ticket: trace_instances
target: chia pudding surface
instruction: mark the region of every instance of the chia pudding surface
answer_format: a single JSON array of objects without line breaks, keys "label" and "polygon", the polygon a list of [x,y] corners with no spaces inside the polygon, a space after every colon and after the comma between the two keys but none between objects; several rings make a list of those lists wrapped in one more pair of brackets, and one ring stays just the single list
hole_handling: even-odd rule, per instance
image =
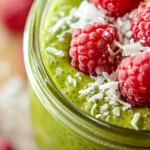
[{"label": "chia pudding surface", "polygon": [[[121,39],[119,45],[123,45],[127,47],[133,44],[136,48],[138,45],[132,41],[131,37],[130,24],[131,19],[136,11],[135,9],[130,13],[122,17],[119,17],[116,21],[112,18],[106,18],[104,10],[99,10],[93,5],[86,1],[78,0],[66,0],[60,1],[56,0],[52,5],[53,5],[48,14],[46,18],[45,26],[43,30],[42,41],[43,42],[42,49],[42,55],[44,63],[51,77],[60,91],[61,91],[65,98],[72,102],[76,106],[84,111],[88,114],[98,119],[111,124],[125,128],[128,128],[138,130],[150,130],[150,112],[149,108],[140,108],[132,107],[121,98],[117,85],[115,73],[113,73],[110,75],[104,72],[101,76],[95,77],[90,76],[80,72],[71,66],[69,53],[70,45],[72,37],[72,32],[76,27],[83,26],[85,23],[94,21],[95,20],[101,20],[109,22],[115,24],[118,28],[119,33]],[[124,53],[125,56],[129,54]],[[91,16],[91,10],[93,13]],[[93,14],[97,14],[97,17]]]}]

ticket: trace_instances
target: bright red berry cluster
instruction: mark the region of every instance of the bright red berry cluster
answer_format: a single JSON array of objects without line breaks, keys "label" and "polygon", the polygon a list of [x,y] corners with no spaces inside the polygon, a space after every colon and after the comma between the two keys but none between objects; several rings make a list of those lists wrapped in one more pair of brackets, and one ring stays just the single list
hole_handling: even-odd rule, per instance
[{"label": "bright red berry cluster", "polygon": [[150,46],[150,3],[145,4],[147,3],[143,4],[138,8],[138,11],[134,17],[132,21],[132,27],[133,35],[135,40],[140,42],[145,46]]},{"label": "bright red berry cluster", "polygon": [[119,62],[120,54],[119,52],[116,56],[115,54],[118,50],[118,48],[113,41],[118,39],[118,35],[115,27],[112,25],[105,23],[97,22],[92,23],[94,24],[88,24],[83,28],[77,28],[74,32],[72,38],[73,38],[71,44],[70,55],[72,60],[71,61],[72,66],[87,74],[94,75],[99,75],[103,72],[107,72],[110,73],[116,70],[118,64]]},{"label": "bright red berry cluster", "polygon": [[121,63],[119,66],[117,71],[118,75],[119,87],[122,94],[123,98],[134,106],[150,106],[150,52],[141,52],[143,53],[138,53],[137,55],[125,58]]},{"label": "bright red berry cluster", "polygon": [[[121,93],[125,100],[126,100],[130,103],[135,106],[150,106],[150,52],[143,52],[134,56],[124,59],[118,69],[118,78],[120,86],[120,89]],[[150,48],[150,3],[146,3],[144,4],[143,4],[139,7],[137,12],[134,16],[132,20],[131,25],[133,33],[133,36],[136,42],[140,42],[143,46],[149,46]]]},{"label": "bright red berry cluster", "polygon": [[126,13],[127,13],[136,8],[137,8],[137,7],[140,3],[143,0],[91,0],[95,5],[95,6],[99,8],[101,7],[107,10],[108,15],[118,17],[118,16],[122,16]]},{"label": "bright red berry cluster", "polygon": [[[119,49],[116,44],[115,40],[119,40],[118,37],[117,30],[114,26],[107,23],[94,22],[93,24],[88,24],[83,28],[77,28],[74,32],[72,38],[70,53],[72,66],[87,74],[98,76],[103,72],[111,73],[117,69],[117,78],[119,82],[119,89],[121,93],[123,98],[128,102],[134,106],[150,106],[150,52],[141,52],[135,55],[124,58],[121,56],[121,52],[117,53]],[[143,4],[139,7],[137,12],[133,18],[131,22],[131,29],[133,32],[133,36],[135,40],[141,42],[145,46],[150,46],[150,1],[149,3]],[[91,2],[95,4],[98,8],[102,7],[106,9],[109,15],[117,17],[117,16],[121,16],[129,12],[133,9],[137,7],[142,0],[132,0],[134,1],[126,0],[91,0]],[[119,59],[123,59],[120,63]],[[119,63],[121,64],[118,66]]]}]

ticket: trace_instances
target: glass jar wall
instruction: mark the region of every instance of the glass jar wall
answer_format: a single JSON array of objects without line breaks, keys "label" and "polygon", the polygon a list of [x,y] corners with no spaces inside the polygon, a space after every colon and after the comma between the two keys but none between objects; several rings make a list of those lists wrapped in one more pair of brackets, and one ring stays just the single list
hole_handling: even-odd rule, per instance
[{"label": "glass jar wall", "polygon": [[[38,145],[40,150],[86,150],[112,150],[110,149],[119,150],[143,150],[150,149],[150,133],[142,131],[136,131],[122,128],[114,126],[98,120],[88,115],[76,107],[67,100],[59,90],[53,81],[47,70],[45,66],[41,55],[42,47],[42,43],[43,29],[45,25],[47,13],[52,9],[52,3],[56,0],[39,0],[35,2],[29,16],[24,35],[24,56],[26,68],[31,85],[29,85],[29,90],[31,102],[31,110],[32,114],[33,126]],[[63,0],[57,0],[57,3],[61,2]],[[73,3],[76,3],[76,0],[73,0]]]}]

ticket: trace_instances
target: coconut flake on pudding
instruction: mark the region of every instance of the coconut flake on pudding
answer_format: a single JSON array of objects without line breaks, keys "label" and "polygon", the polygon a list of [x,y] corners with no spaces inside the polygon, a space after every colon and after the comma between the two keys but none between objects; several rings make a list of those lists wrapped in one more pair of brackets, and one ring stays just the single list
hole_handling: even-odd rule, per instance
[{"label": "coconut flake on pudding", "polygon": [[[85,24],[90,23],[92,23],[94,21],[107,22],[106,15],[106,11],[103,9],[100,10],[98,9],[92,4],[85,0],[80,4],[79,8],[72,8],[68,16],[62,17],[61,19],[59,18],[53,18],[51,19],[56,20],[56,24],[48,29],[48,32],[56,33],[60,28],[64,29],[64,23],[67,23],[70,27],[71,28],[67,31],[65,31],[65,33],[67,32],[71,33],[75,30],[74,29],[79,27],[81,28],[85,26]],[[72,21],[75,17],[77,20],[76,22]],[[60,12],[60,16],[62,16],[62,12]],[[50,37],[46,37],[46,40],[50,39],[48,38]]]},{"label": "coconut flake on pudding", "polygon": [[135,115],[134,113],[134,116],[131,122],[131,124],[136,130],[140,130],[139,129],[137,125],[138,122],[141,116],[141,114],[140,113],[136,113]]},{"label": "coconut flake on pudding", "polygon": [[[78,92],[82,96],[86,96],[86,103],[89,107],[87,108],[90,110],[90,114],[96,118],[104,119],[105,117],[105,121],[107,121],[113,117],[116,118],[120,118],[120,119],[125,116],[122,115],[124,111],[131,112],[131,118],[129,123],[131,122],[132,127],[138,130],[138,124],[137,124],[142,114],[134,112],[134,110],[131,105],[122,99],[121,94],[118,88],[118,81],[116,81],[116,72],[114,72],[110,75],[106,72],[102,72],[102,74],[95,78],[96,77],[91,76],[91,78],[96,81],[91,82],[93,83],[88,83],[83,89]],[[119,17],[115,20],[114,18],[106,16],[106,12],[102,9],[99,10],[94,6],[90,4],[86,1],[83,1],[80,6],[79,8],[74,11],[74,16],[75,16],[80,19],[79,20],[71,25],[72,30],[79,27],[84,29],[85,24],[90,23],[90,26],[92,22],[96,20],[101,22],[110,23],[116,26],[119,34],[119,43],[118,41],[114,41],[114,42],[122,51],[122,56],[125,57],[131,56],[143,51],[150,51],[150,47],[145,47],[139,42],[135,42],[133,38],[133,34],[131,30],[131,21],[133,17],[136,13],[138,9],[135,9],[129,13],[128,13],[121,17]],[[112,48],[108,48],[109,52],[111,56],[115,56],[117,52],[114,53],[111,49]],[[110,115],[112,114],[113,116]]]},{"label": "coconut flake on pudding", "polygon": [[113,112],[114,116],[118,116],[119,118],[120,114],[120,108],[119,107],[115,107],[113,110]]},{"label": "coconut flake on pudding", "polygon": [[60,50],[55,49],[57,48],[51,47],[47,47],[46,50],[47,52],[57,56],[63,57],[64,55],[64,53]]},{"label": "coconut flake on pudding", "polygon": [[80,5],[78,9],[75,11],[74,16],[80,19],[75,23],[70,26],[73,28],[73,29],[79,27],[81,28],[85,26],[85,24],[95,21],[100,21],[104,22],[105,21],[106,13],[104,9],[98,10],[100,9],[98,9],[92,4],[86,1],[83,1]]},{"label": "coconut flake on pudding", "polygon": [[129,56],[134,55],[142,51],[150,51],[150,48],[148,47],[141,46],[143,45],[140,43],[141,42],[127,44],[123,45],[121,44],[117,41],[115,41],[115,44],[123,50],[123,51],[122,55],[125,56]]},{"label": "coconut flake on pudding", "polygon": [[76,86],[77,82],[73,77],[72,79],[71,75],[68,75],[68,81],[71,85],[72,83],[75,88]]},{"label": "coconut flake on pudding", "polygon": [[111,22],[115,24],[117,28],[119,33],[119,37],[122,44],[126,44],[130,43],[130,39],[132,38],[131,23],[131,21],[134,15],[137,11],[137,9],[135,9],[129,13],[125,14],[123,17],[119,17],[115,20],[117,21]]},{"label": "coconut flake on pudding", "polygon": [[[53,34],[59,29],[65,30],[65,24],[69,25],[69,30],[65,31],[59,35],[57,35],[58,40],[62,39],[62,41],[65,40],[64,35],[68,32],[72,34],[74,30],[80,28],[82,31],[87,23],[91,27],[93,22],[102,22],[111,24],[115,25],[119,33],[119,41],[121,42],[116,41],[118,38],[118,35],[113,44],[117,45],[119,47],[116,52],[112,50],[112,47],[108,46],[108,52],[111,57],[115,57],[120,52],[120,48],[123,52],[122,56],[125,57],[136,54],[142,51],[149,51],[147,47],[142,46],[139,42],[135,43],[134,39],[132,38],[131,23],[130,23],[134,15],[137,11],[137,9],[133,10],[132,12],[128,13],[121,17],[119,17],[115,20],[114,18],[106,16],[106,12],[102,9],[98,9],[92,4],[87,1],[83,1],[78,8],[74,8],[71,10],[69,15],[65,17],[65,14],[61,13],[62,18],[57,21],[55,26],[49,29]],[[93,74],[90,75],[93,82],[89,83],[83,88],[79,92],[79,96],[86,98],[84,105],[85,109],[93,116],[97,118],[104,119],[107,121],[117,117],[120,119],[124,118],[124,112],[133,112],[129,121],[134,128],[138,129],[137,123],[139,119],[139,114],[136,114],[129,103],[125,102],[122,98],[118,87],[118,83],[115,70],[111,75],[104,70],[103,71],[97,67],[95,72],[99,75],[95,78]],[[66,85],[71,85],[76,88],[77,88],[79,82],[83,82],[82,81],[84,77],[83,75],[82,77],[80,71],[74,75],[68,75],[66,81],[67,79]],[[46,50],[50,53],[62,57],[64,54],[60,51],[56,51],[50,48]],[[107,37],[109,35],[107,31],[103,30],[106,31],[103,35]],[[61,74],[59,69],[57,74]],[[78,41],[73,43],[79,43],[79,39]],[[90,41],[86,41],[87,44]],[[97,72],[101,72],[101,74],[97,73]],[[84,45],[82,43],[80,46]],[[84,41],[84,39],[80,42]]]},{"label": "coconut flake on pudding", "polygon": [[[92,112],[91,115],[93,115],[93,107],[95,110],[96,103],[101,101],[105,101],[106,102],[101,108],[99,113],[100,114],[94,117],[99,118],[106,115],[110,111],[106,111],[104,115],[103,112],[101,110],[106,109],[107,109],[107,105],[108,107],[111,106],[116,108],[112,110],[112,112],[114,115],[114,116],[118,117],[120,116],[120,112],[122,108],[123,111],[127,110],[131,108],[131,105],[125,102],[120,99],[120,93],[118,89],[118,83],[119,82],[115,81],[116,77],[114,77],[114,73],[112,73],[112,75],[106,74],[108,73],[103,72],[101,76],[97,77],[95,77],[95,82],[91,83],[90,83],[83,89],[79,91],[80,96],[85,95],[87,96],[87,103],[93,103],[93,106],[91,112]],[[118,107],[115,107],[119,105],[121,105],[121,109],[120,108],[119,110]],[[98,93],[97,91],[98,88]],[[112,77],[113,76],[113,79]],[[94,77],[93,78],[94,80]]]}]

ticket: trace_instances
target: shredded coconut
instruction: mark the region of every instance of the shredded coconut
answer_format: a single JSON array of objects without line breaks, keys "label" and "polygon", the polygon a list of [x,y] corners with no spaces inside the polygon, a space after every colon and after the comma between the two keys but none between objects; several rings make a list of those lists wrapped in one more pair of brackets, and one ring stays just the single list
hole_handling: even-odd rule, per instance
[{"label": "shredded coconut", "polygon": [[96,117],[97,119],[101,117],[101,114],[97,114]]},{"label": "shredded coconut", "polygon": [[132,31],[129,31],[125,33],[125,35],[127,38],[131,38],[132,34]]},{"label": "shredded coconut", "polygon": [[134,55],[140,52],[141,51],[149,51],[149,47],[145,47],[141,45],[142,44],[138,42],[136,43],[132,43],[123,45],[121,44],[117,41],[115,41],[116,45],[122,49],[123,51],[123,56],[127,56]]},{"label": "shredded coconut", "polygon": [[136,130],[140,130],[139,129],[137,125],[137,121],[138,122],[141,116],[141,114],[140,113],[136,113],[135,115],[134,113],[134,116],[131,122],[131,124]]},{"label": "shredded coconut", "polygon": [[116,26],[118,30],[119,36],[119,40],[120,38],[121,43],[126,44],[124,43],[129,44],[130,42],[130,38],[132,37],[131,24],[131,20],[136,12],[137,12],[137,9],[134,10],[129,13],[127,13],[122,17],[118,17],[116,21],[113,21],[113,22]]},{"label": "shredded coconut", "polygon": [[116,77],[116,72],[114,72],[110,74],[110,79],[111,77],[112,81],[116,81],[117,75]]},{"label": "shredded coconut", "polygon": [[116,81],[112,82],[109,82],[99,86],[99,89],[104,90],[112,88],[114,89],[118,89],[118,82],[114,82]]},{"label": "shredded coconut", "polygon": [[123,106],[122,109],[124,111],[128,110],[130,108],[127,106]]},{"label": "shredded coconut", "polygon": [[54,33],[61,28],[61,26],[65,23],[65,19],[63,18],[61,19],[59,19],[54,26],[49,29],[48,31]]},{"label": "shredded coconut", "polygon": [[129,108],[131,108],[131,104],[125,102],[119,99],[117,99],[118,103],[119,103]]},{"label": "shredded coconut", "polygon": [[118,116],[119,118],[120,114],[120,108],[119,107],[115,107],[113,110],[113,112],[114,116]]},{"label": "shredded coconut", "polygon": [[104,19],[106,15],[105,16],[105,11],[101,9],[101,11],[98,10],[100,9],[98,9],[92,4],[86,1],[83,1],[79,7],[75,12],[74,17],[75,15],[78,19],[79,17],[79,19],[76,23],[72,25],[72,28],[82,27],[81,28],[85,26],[85,24],[92,22],[96,20],[96,21],[100,21],[104,22]]},{"label": "shredded coconut", "polygon": [[104,96],[104,92],[102,91],[98,92],[100,93],[94,95],[88,99],[88,102],[96,102],[98,100],[102,100]]},{"label": "shredded coconut", "polygon": [[112,98],[109,100],[109,104],[113,106],[114,106],[118,105],[118,101],[117,103],[116,99]]},{"label": "shredded coconut", "polygon": [[79,72],[75,74],[75,78],[76,77],[80,80],[82,80],[81,73]]},{"label": "shredded coconut", "polygon": [[103,76],[98,77],[95,82],[95,84],[100,85],[104,83],[105,79],[106,78],[102,75]]},{"label": "shredded coconut", "polygon": [[72,75],[68,75],[68,82],[74,85],[75,88],[77,83],[75,79],[70,76]]},{"label": "shredded coconut", "polygon": [[95,84],[89,83],[88,86],[89,87],[79,91],[79,94],[84,95],[91,94],[95,93],[95,89],[98,85],[99,84]]},{"label": "shredded coconut", "polygon": [[102,114],[104,117],[109,115],[110,112],[108,111],[106,112],[105,112]]},{"label": "shredded coconut", "polygon": [[103,72],[102,74],[107,81],[109,82],[113,81],[113,80],[110,75],[106,72]]},{"label": "shredded coconut", "polygon": [[102,113],[108,111],[108,104],[103,104],[105,105],[101,106],[101,111]]},{"label": "shredded coconut", "polygon": [[89,86],[84,89],[79,91],[79,93],[84,95],[89,94],[95,93],[95,90],[98,86],[103,84],[106,79],[103,75],[96,77],[92,77],[92,76],[90,77],[96,81],[92,83],[90,83],[87,85]]},{"label": "shredded coconut", "polygon": [[91,115],[94,115],[94,110],[96,109],[97,105],[95,102],[91,110]]},{"label": "shredded coconut", "polygon": [[[74,8],[71,10],[69,15],[60,19],[56,18],[56,22],[55,26],[52,27],[48,29],[48,32],[56,33],[60,28],[63,28],[63,26],[66,22],[71,28],[69,31],[69,32],[73,32],[75,28],[79,27],[81,28],[85,26],[85,24],[90,23],[94,21],[97,21],[104,22],[105,18],[106,11],[103,9],[101,9],[101,11],[98,9],[92,4],[86,1],[84,1],[80,4],[79,8]],[[73,22],[72,19],[74,18],[79,19],[75,22]],[[61,12],[60,16],[65,16],[65,14]]]},{"label": "shredded coconut", "polygon": [[59,50],[55,49],[57,48],[51,47],[47,47],[46,50],[47,52],[57,56],[63,57],[64,55],[63,51]]}]

